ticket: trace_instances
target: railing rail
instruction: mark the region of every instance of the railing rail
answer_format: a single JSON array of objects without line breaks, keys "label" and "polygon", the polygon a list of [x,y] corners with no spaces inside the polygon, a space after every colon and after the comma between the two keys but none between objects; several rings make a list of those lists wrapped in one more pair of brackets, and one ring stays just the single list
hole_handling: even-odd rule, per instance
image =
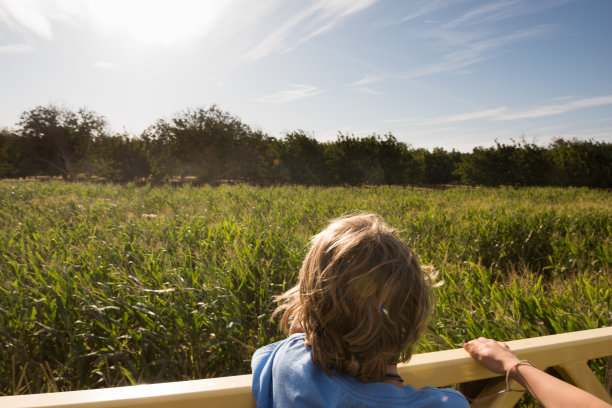
[{"label": "railing rail", "polygon": [[[225,408],[238,407],[251,408],[255,407],[251,391],[251,375],[243,375],[209,379],[80,391],[0,397],[0,408],[33,407],[95,408],[102,407],[157,408],[178,406],[188,408]],[[612,404],[612,399],[587,365],[588,360],[612,355],[612,327],[596,329],[506,342],[521,359],[530,359],[540,370],[553,366],[564,379]],[[477,363],[462,349],[414,355],[409,363],[400,365],[398,371],[407,383],[419,388],[427,385],[440,386],[496,377],[496,376]],[[505,393],[496,398],[474,403],[472,407],[512,407],[521,397],[522,393]],[[504,379],[491,382],[479,395],[490,395],[505,387]]]}]

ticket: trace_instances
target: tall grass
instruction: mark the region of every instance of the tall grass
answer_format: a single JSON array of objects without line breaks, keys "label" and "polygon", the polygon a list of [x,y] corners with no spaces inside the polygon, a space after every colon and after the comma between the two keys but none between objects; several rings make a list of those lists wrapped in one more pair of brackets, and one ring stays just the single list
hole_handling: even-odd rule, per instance
[{"label": "tall grass", "polygon": [[436,266],[445,284],[437,290],[437,308],[426,337],[418,347],[420,352],[458,347],[466,340],[480,335],[508,340],[611,325],[612,202],[607,191],[553,188],[418,190],[391,187],[349,188],[223,186],[219,187],[150,187],[2,181],[0,185],[0,395],[78,389],[249,373],[250,354],[258,347],[283,337],[269,317],[274,307],[271,297],[294,285],[310,237],[324,227],[330,219],[346,213],[368,211],[380,213],[392,225],[404,230],[403,236],[424,262]]}]

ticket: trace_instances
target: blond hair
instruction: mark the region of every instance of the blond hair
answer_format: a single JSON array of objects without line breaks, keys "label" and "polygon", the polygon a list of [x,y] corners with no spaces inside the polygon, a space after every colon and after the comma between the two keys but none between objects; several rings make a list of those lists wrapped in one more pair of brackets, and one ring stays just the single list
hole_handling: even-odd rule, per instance
[{"label": "blond hair", "polygon": [[292,324],[301,326],[305,334],[306,344],[312,348],[313,361],[322,365],[326,372],[330,374],[330,369],[353,376],[363,382],[382,381],[386,373],[387,366],[410,358],[415,344],[423,333],[432,308],[432,296],[427,274],[423,270],[413,252],[399,239],[395,230],[384,223],[376,214],[366,214],[337,219],[312,239],[311,246],[300,271],[298,284],[278,298],[281,304],[274,313],[282,312],[281,327],[287,331]]}]

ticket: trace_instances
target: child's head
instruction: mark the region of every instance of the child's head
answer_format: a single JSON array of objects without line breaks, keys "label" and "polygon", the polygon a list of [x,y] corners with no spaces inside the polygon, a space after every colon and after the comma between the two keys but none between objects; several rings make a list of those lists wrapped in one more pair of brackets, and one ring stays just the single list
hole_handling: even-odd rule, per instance
[{"label": "child's head", "polygon": [[312,347],[313,360],[321,364],[326,370],[331,369],[354,376],[364,382],[381,381],[386,373],[387,365],[397,363],[398,359],[407,360],[410,356],[414,345],[423,332],[432,307],[431,293],[428,277],[421,268],[417,258],[410,249],[397,237],[396,232],[375,215],[369,214],[337,219],[312,239],[311,247],[300,270],[298,285],[279,298],[287,302],[279,309],[285,309],[280,326],[287,330],[294,319],[301,325],[305,333],[307,344]]}]

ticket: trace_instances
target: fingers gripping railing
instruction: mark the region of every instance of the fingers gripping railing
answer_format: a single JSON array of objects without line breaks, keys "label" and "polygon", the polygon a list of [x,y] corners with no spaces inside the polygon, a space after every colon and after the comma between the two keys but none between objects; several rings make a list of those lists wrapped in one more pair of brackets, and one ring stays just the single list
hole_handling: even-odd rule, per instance
[{"label": "fingers gripping railing", "polygon": [[[603,328],[506,342],[519,358],[530,360],[540,369],[553,368],[567,381],[612,404],[612,399],[587,365],[587,361],[612,355],[612,327]],[[399,367],[399,372],[407,383],[419,388],[426,385],[441,386],[496,377],[495,375],[476,362],[462,349],[415,355],[409,363]],[[521,393],[512,392],[503,394],[494,399],[475,402],[472,407],[512,407],[522,397]],[[492,381],[479,393],[478,397],[491,395],[505,388],[505,379],[500,377],[498,381]],[[512,388],[521,388],[515,382]]]},{"label": "fingers gripping railing", "polygon": [[[104,407],[157,408],[178,406],[188,408],[208,408],[255,407],[251,392],[251,375],[230,377],[116,388],[4,397],[0,397],[0,408],[30,407],[58,407],[91,408]],[[521,359],[528,359],[541,369],[552,367],[567,381],[612,404],[612,399],[587,365],[587,361],[612,355],[612,327],[603,328],[506,342]],[[418,388],[428,385],[441,387],[459,383],[497,377],[472,359],[463,349],[445,351],[415,355],[409,363],[400,365],[398,371],[406,383]],[[472,407],[512,407],[521,397],[521,393],[513,392],[502,394],[498,397],[476,402]],[[505,388],[505,379],[493,379],[478,396],[492,395]]]}]

